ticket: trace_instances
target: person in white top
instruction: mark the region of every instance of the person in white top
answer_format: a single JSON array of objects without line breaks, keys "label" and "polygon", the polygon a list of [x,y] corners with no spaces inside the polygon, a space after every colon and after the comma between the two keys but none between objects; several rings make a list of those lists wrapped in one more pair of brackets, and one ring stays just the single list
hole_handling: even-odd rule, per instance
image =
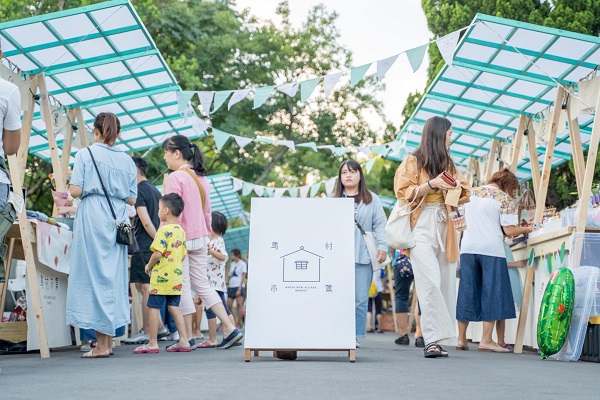
[{"label": "person in white top", "polygon": [[244,295],[243,286],[246,279],[247,271],[247,265],[245,261],[241,259],[241,251],[238,249],[232,249],[231,256],[232,260],[229,271],[228,290],[227,292],[228,296],[227,304],[230,310],[233,310],[233,303],[235,298],[237,309],[235,316],[239,327],[241,327],[243,323],[243,309]]},{"label": "person in white top", "polygon": [[[495,173],[485,186],[473,188],[469,204],[465,204],[465,214],[467,225],[461,244],[460,267],[460,279],[456,310],[459,332],[456,350],[468,350],[466,339],[466,330],[470,321],[483,321],[483,332],[478,351],[511,352],[508,348],[502,346],[492,341],[492,333],[495,322],[515,318],[515,309],[508,272],[504,244],[504,236],[516,236],[531,232],[531,227],[519,227],[517,211],[512,200],[519,186],[516,176],[506,168]],[[498,337],[504,337],[504,324],[499,324]]]},{"label": "person in white top", "polygon": [[[10,181],[5,162],[5,156],[16,154],[20,146],[21,130],[21,100],[19,88],[14,84],[0,78],[0,133],[1,137],[0,146],[0,211],[2,211],[7,203],[10,185]],[[0,40],[0,60],[3,55]]]}]

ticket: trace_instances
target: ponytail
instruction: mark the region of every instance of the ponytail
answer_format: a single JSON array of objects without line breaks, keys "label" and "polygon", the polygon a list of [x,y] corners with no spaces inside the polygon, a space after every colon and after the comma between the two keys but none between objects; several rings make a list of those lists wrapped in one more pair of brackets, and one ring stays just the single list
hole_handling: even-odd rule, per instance
[{"label": "ponytail", "polygon": [[95,117],[94,123],[94,127],[99,133],[103,143],[113,147],[120,133],[121,126],[119,120],[114,113],[107,112],[102,112]]},{"label": "ponytail", "polygon": [[162,146],[163,150],[171,152],[180,151],[183,159],[187,161],[192,165],[192,169],[200,176],[206,176],[206,170],[203,163],[203,157],[199,147],[195,144],[191,143],[187,137],[182,135],[175,135],[165,140]]}]

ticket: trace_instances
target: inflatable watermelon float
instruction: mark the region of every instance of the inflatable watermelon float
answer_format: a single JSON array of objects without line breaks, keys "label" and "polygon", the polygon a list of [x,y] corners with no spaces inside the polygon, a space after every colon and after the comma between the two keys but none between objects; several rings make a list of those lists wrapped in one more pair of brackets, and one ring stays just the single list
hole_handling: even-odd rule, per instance
[{"label": "inflatable watermelon float", "polygon": [[568,268],[561,268],[553,273],[544,294],[539,314],[537,330],[537,341],[543,359],[560,351],[565,342],[569,331],[574,304],[575,292],[575,283],[573,274]]}]

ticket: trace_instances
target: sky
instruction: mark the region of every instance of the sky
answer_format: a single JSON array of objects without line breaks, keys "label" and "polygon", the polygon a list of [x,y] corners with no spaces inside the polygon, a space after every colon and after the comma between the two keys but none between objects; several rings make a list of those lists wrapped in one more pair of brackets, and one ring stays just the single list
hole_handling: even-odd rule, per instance
[{"label": "sky", "polygon": [[[327,9],[336,11],[339,16],[337,26],[341,34],[340,43],[353,52],[353,66],[358,66],[385,58],[427,43],[433,35],[428,31],[426,20],[419,0],[289,0],[292,23],[298,26],[306,19],[309,9],[322,2]],[[385,114],[397,129],[402,121],[401,112],[409,93],[417,90],[422,91],[426,86],[428,60],[427,55],[418,72],[413,73],[405,55],[401,55],[385,76],[386,90],[379,96],[383,102]],[[235,0],[239,9],[249,8],[254,15],[264,19],[274,19],[276,6],[281,0]],[[374,73],[376,66],[372,66],[368,74]]]}]

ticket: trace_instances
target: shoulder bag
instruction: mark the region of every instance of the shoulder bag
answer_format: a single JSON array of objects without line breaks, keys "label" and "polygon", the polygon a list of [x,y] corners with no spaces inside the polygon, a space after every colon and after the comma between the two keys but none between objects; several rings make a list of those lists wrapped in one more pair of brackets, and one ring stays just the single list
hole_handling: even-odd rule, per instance
[{"label": "shoulder bag", "polygon": [[360,231],[365,241],[369,254],[371,261],[373,272],[378,271],[386,266],[391,263],[389,256],[390,255],[386,255],[386,259],[380,263],[377,260],[378,253],[377,242],[375,235],[372,231],[366,232],[358,222],[355,218],[355,223]]},{"label": "shoulder bag", "polygon": [[387,244],[391,247],[398,250],[410,249],[416,245],[410,225],[410,215],[418,207],[422,204],[426,196],[423,196],[418,206],[411,210],[411,207],[416,200],[418,191],[416,191],[413,200],[408,203],[404,200],[398,199],[387,221],[385,230],[386,232]]},{"label": "shoulder bag", "polygon": [[87,149],[89,152],[100,181],[103,191],[108,203],[113,217],[115,221],[116,227],[116,243],[129,246],[133,245],[133,231],[131,225],[128,223],[119,223],[116,216],[112,203],[109,197],[106,189],[103,183],[102,178],[92,153],[89,147]]}]

